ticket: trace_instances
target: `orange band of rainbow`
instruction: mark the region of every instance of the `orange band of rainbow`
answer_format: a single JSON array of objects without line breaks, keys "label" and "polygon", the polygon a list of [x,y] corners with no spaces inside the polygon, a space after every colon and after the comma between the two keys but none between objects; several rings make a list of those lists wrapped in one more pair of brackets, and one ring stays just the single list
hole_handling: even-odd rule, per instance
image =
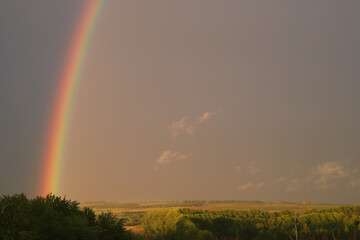
[{"label": "orange band of rainbow", "polygon": [[86,54],[96,22],[103,4],[104,0],[86,0],[83,11],[75,30],[73,39],[71,42],[65,62],[59,81],[59,85],[55,100],[55,102],[48,134],[44,159],[41,180],[40,195],[44,196],[49,193],[58,194],[59,188],[59,181],[61,165],[64,153],[65,142],[71,113],[71,107],[76,89],[80,79],[80,77]]}]

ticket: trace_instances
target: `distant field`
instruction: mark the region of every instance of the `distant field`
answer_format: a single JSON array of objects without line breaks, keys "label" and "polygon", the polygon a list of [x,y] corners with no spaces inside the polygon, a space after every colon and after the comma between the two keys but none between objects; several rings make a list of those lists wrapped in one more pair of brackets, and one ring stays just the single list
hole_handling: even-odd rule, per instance
[{"label": "distant field", "polygon": [[152,210],[164,209],[181,208],[205,209],[212,210],[221,210],[230,209],[243,210],[256,209],[272,211],[293,210],[297,212],[301,212],[308,209],[318,209],[339,207],[345,205],[335,204],[318,204],[284,203],[268,203],[257,201],[182,201],[144,202],[126,203],[110,202],[106,202],[103,201],[99,202],[88,202],[79,204],[82,207],[90,207],[97,213],[105,211],[110,210],[116,213],[127,212],[144,212]]},{"label": "distant field", "polygon": [[89,207],[93,209],[96,214],[110,210],[115,213],[118,217],[127,219],[125,226],[135,232],[141,232],[142,230],[140,226],[139,226],[141,219],[145,214],[148,211],[163,209],[186,208],[208,210],[224,210],[228,209],[243,210],[248,210],[255,209],[271,211],[293,210],[300,213],[308,209],[315,209],[336,208],[344,205],[332,204],[316,204],[286,203],[268,203],[257,201],[177,201],[149,202],[121,203],[101,201],[99,202],[88,202],[79,204],[82,207]]}]

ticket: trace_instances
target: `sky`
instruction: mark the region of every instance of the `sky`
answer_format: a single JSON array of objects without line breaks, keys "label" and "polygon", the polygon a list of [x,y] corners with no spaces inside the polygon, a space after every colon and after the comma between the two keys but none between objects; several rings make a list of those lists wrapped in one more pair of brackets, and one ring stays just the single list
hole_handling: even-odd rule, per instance
[{"label": "sky", "polygon": [[[356,0],[342,1],[333,0],[305,1],[188,0],[182,1],[106,0],[96,25],[75,97],[60,178],[60,194],[81,201],[104,200],[122,202],[164,200],[253,200],[360,204],[360,27],[360,2]],[[62,65],[76,24],[86,1],[13,0],[0,2],[0,194],[24,193],[32,197],[38,194],[42,163],[46,146],[46,132],[50,120]]]}]

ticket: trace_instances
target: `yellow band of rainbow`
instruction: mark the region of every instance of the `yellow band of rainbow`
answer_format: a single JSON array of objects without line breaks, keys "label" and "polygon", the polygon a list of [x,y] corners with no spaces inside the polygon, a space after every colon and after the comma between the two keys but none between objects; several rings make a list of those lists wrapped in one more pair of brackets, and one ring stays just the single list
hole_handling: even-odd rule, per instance
[{"label": "yellow band of rainbow", "polygon": [[73,38],[71,42],[59,80],[59,86],[56,94],[55,101],[50,124],[50,128],[48,132],[41,179],[40,190],[40,195],[44,196],[51,192],[51,193],[58,194],[59,188],[59,181],[61,166],[63,159],[66,137],[68,130],[69,121],[71,114],[71,109],[74,99],[74,94],[79,83],[84,62],[91,38],[93,32],[104,1],[106,0],[86,0],[82,13],[74,30]]}]

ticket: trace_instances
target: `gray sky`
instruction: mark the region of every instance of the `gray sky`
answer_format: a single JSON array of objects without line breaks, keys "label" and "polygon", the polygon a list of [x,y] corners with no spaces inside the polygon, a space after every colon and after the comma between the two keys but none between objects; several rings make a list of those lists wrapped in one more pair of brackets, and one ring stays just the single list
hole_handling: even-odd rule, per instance
[{"label": "gray sky", "polygon": [[[80,200],[107,200],[130,201],[155,200],[217,199],[330,202],[341,203],[359,203],[360,191],[360,27],[360,1],[317,1],[204,1],[122,1],[108,0],[105,4],[93,37],[76,97],[61,178],[61,194]],[[36,195],[45,143],[45,131],[49,120],[55,89],[72,32],[85,1],[12,0],[0,1],[0,194],[24,192],[30,196]]]}]

